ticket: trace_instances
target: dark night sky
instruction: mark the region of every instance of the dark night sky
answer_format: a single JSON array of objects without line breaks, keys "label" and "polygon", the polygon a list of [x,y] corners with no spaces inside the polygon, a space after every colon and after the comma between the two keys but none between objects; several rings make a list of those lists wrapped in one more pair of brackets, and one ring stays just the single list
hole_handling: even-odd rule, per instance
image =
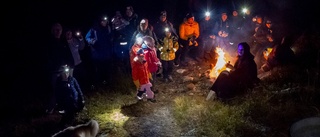
[{"label": "dark night sky", "polygon": [[[180,23],[185,14],[190,10],[199,15],[207,8],[207,0],[93,0],[89,1],[81,0],[32,0],[30,1],[11,1],[7,8],[3,13],[4,15],[2,20],[6,31],[2,33],[5,37],[5,43],[1,47],[1,52],[5,74],[8,83],[3,84],[10,88],[16,82],[27,81],[20,88],[31,82],[27,82],[29,78],[37,78],[37,67],[41,67],[41,61],[37,60],[42,57],[37,56],[39,47],[44,46],[44,39],[49,36],[51,23],[54,21],[59,21],[64,25],[80,28],[85,34],[95,19],[102,13],[106,13],[111,17],[117,9],[124,13],[125,5],[132,5],[140,17],[147,17],[152,21],[158,18],[159,13],[162,9],[166,9],[168,13],[168,19],[173,22],[176,27]],[[254,13],[264,14],[275,17],[275,21],[288,23],[296,29],[301,30],[305,29],[305,26],[310,26],[310,23],[316,24],[318,8],[316,2],[309,0],[242,0],[242,2],[235,0],[236,5],[238,9],[243,5],[250,7]],[[210,7],[218,12],[223,8],[228,9],[232,8],[231,0],[212,0]],[[188,6],[189,2],[193,2],[195,6]],[[40,81],[38,78],[35,82]]]},{"label": "dark night sky", "polygon": [[[197,13],[203,12],[211,2],[211,8],[217,11],[221,9],[228,9],[232,8],[232,0],[93,0],[89,1],[81,0],[48,0],[44,1],[38,0],[32,0],[30,1],[16,2],[12,1],[9,7],[13,7],[6,12],[9,19],[16,25],[22,27],[23,31],[30,32],[41,32],[39,33],[48,32],[52,21],[58,20],[66,25],[71,25],[83,28],[85,32],[92,23],[94,19],[96,19],[99,14],[106,13],[111,17],[117,9],[124,13],[125,5],[133,5],[134,9],[141,17],[144,16],[152,20],[158,17],[159,11],[165,9],[168,11],[170,20],[175,23],[180,23],[183,17],[189,9]],[[292,20],[297,23],[305,23],[305,19],[298,19],[304,15],[313,20],[317,9],[315,5],[318,5],[311,0],[303,0],[305,1],[297,0],[234,0],[236,8],[240,9],[241,6],[245,5],[253,10],[253,12],[266,14],[272,16],[277,16],[282,19],[288,20]],[[188,3],[192,3],[193,2],[195,6],[191,7]],[[26,35],[24,33],[20,35]],[[12,22],[7,22],[11,24]]]},{"label": "dark night sky", "polygon": [[[156,19],[162,9],[166,9],[168,12],[168,19],[172,21],[174,25],[178,25],[188,10],[192,10],[194,13],[199,14],[203,12],[207,7],[207,5],[217,12],[222,9],[226,9],[229,11],[232,7],[232,0],[93,0],[89,1],[83,0],[48,0],[44,1],[38,0],[30,0],[32,1],[14,2],[13,0],[9,6],[10,8],[5,13],[9,20],[6,23],[14,30],[12,35],[29,40],[30,37],[46,36],[49,31],[51,23],[56,20],[67,26],[74,26],[86,31],[97,17],[102,13],[106,13],[111,17],[117,9],[124,13],[125,5],[132,5],[140,17],[147,17],[152,21]],[[302,1],[298,0],[234,0],[236,8],[239,9],[244,5],[252,9],[253,13],[269,15],[280,21],[284,21],[303,26],[307,22],[305,18],[311,19],[313,21],[315,20],[316,6],[317,4],[311,0],[306,0]],[[194,3],[192,8],[189,3]]]}]

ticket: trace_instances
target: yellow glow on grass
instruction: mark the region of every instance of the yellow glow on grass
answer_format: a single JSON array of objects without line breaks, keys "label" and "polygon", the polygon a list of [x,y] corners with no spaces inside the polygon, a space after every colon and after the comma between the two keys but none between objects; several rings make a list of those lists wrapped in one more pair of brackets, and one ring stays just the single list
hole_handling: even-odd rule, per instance
[{"label": "yellow glow on grass", "polygon": [[121,126],[130,118],[126,116],[121,113],[121,109],[115,109],[113,110],[109,113],[105,113],[98,116],[97,117],[103,121],[108,122],[114,123],[116,125]]}]

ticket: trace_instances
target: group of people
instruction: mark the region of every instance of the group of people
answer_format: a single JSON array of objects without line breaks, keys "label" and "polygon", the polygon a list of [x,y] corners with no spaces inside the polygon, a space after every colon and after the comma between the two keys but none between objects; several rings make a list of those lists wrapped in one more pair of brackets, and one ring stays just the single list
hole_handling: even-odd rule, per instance
[{"label": "group of people", "polygon": [[[235,58],[235,65],[227,64],[232,68],[230,72],[224,71],[220,74],[211,88],[211,93],[215,92],[219,98],[230,98],[248,88],[252,88],[255,83],[258,83],[257,73],[261,66],[267,67],[263,63],[267,62],[268,58],[261,58],[266,48],[273,48],[278,37],[276,34],[278,32],[273,29],[271,19],[265,18],[264,22],[261,16],[250,17],[250,12],[246,12],[242,17],[235,9],[229,20],[227,12],[222,12],[219,17],[214,18],[209,14],[207,14],[197,22],[193,13],[188,13],[180,24],[178,29],[175,29],[173,24],[167,19],[167,11],[161,11],[158,20],[153,24],[146,18],[140,18],[134,11],[132,6],[128,6],[125,11],[126,15],[122,16],[120,11],[116,11],[115,17],[110,18],[104,15],[100,17],[84,36],[80,32],[76,32],[66,28],[62,36],[62,25],[56,22],[52,27],[52,39],[49,43],[48,52],[48,69],[50,73],[52,98],[48,111],[52,110],[56,102],[59,98],[72,97],[74,102],[77,102],[77,106],[73,108],[83,108],[83,104],[78,102],[84,102],[80,87],[72,86],[80,84],[61,83],[68,88],[72,89],[69,95],[61,95],[62,97],[57,97],[58,89],[58,78],[62,76],[61,66],[69,66],[68,76],[70,80],[63,79],[67,81],[77,82],[77,78],[81,79],[91,76],[91,80],[93,87],[100,83],[107,85],[114,84],[114,69],[118,64],[122,64],[126,71],[132,78],[137,90],[137,98],[140,100],[145,97],[152,102],[155,102],[155,98],[157,73],[161,70],[162,77],[162,81],[167,83],[175,81],[172,76],[174,66],[180,66],[187,67],[189,61],[187,57],[190,57],[198,62],[215,62],[215,48],[220,47],[231,56]],[[86,46],[90,53],[90,59],[92,67],[91,71],[88,73],[83,64],[82,58],[80,53]],[[268,66],[275,65],[269,62]]]},{"label": "group of people", "polygon": [[48,44],[46,48],[47,64],[46,63],[47,68],[48,78],[50,82],[49,95],[49,100],[47,108],[45,113],[52,114],[57,109],[61,115],[62,114],[61,126],[70,123],[75,115],[84,108],[84,104],[85,102],[81,87],[74,75],[78,75],[79,67],[82,62],[79,52],[79,50],[83,49],[85,45],[84,40],[81,34],[75,34],[78,36],[74,38],[73,32],[69,29],[65,28],[65,33],[63,33],[63,26],[59,23],[54,23],[51,28],[51,36],[48,40]]}]

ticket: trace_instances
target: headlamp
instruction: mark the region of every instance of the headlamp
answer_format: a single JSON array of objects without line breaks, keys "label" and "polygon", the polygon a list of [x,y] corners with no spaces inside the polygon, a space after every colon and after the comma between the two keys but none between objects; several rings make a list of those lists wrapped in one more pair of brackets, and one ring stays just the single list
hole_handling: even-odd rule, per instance
[{"label": "headlamp", "polygon": [[66,65],[64,65],[60,67],[59,72],[64,73],[68,73],[70,70],[68,66]]},{"label": "headlamp", "polygon": [[141,37],[137,37],[136,40],[136,42],[141,43],[143,39]]},{"label": "headlamp", "polygon": [[69,68],[65,68],[64,71],[65,72],[69,72]]},{"label": "headlamp", "polygon": [[210,16],[210,12],[206,11],[208,12],[205,12],[205,16]]},{"label": "headlamp", "polygon": [[107,21],[108,18],[107,17],[103,17],[103,20],[106,21]]},{"label": "headlamp", "polygon": [[243,13],[247,13],[248,9],[247,8],[243,8],[242,11]]},{"label": "headlamp", "polygon": [[169,28],[165,28],[165,32],[169,32]]}]

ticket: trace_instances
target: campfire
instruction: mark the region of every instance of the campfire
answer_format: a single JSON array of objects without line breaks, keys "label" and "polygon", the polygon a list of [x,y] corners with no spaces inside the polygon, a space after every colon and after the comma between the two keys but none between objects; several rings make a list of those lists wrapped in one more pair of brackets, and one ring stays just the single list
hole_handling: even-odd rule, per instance
[{"label": "campfire", "polygon": [[225,66],[225,65],[227,62],[225,57],[225,53],[222,48],[218,47],[217,46],[215,51],[217,56],[217,58],[216,56],[217,61],[216,63],[210,72],[209,76],[211,77],[209,78],[215,78],[213,79],[217,78],[220,73],[221,72],[223,72],[221,71],[228,69]]}]

